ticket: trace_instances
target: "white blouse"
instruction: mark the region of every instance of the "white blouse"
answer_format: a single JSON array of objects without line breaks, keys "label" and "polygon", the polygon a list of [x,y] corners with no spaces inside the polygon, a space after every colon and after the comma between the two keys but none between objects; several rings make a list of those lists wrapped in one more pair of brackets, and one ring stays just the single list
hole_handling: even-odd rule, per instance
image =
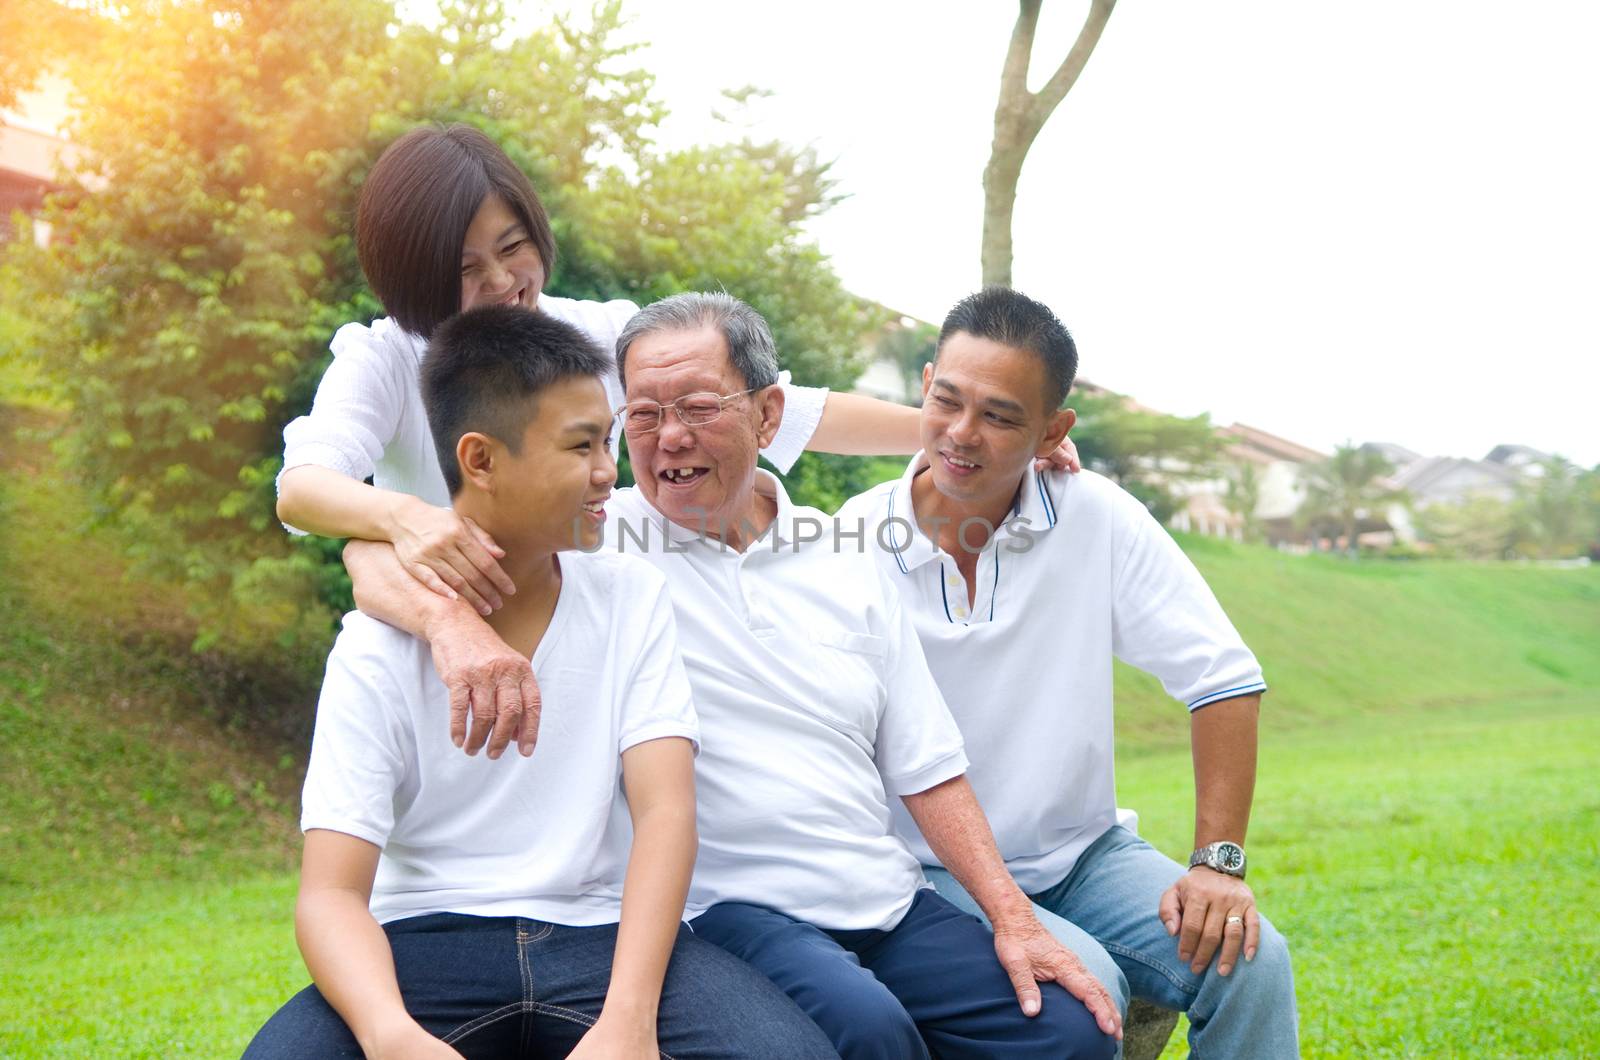
[{"label": "white blouse", "polygon": [[[302,465],[323,466],[360,481],[370,477],[378,488],[411,494],[439,507],[449,507],[450,499],[426,417],[420,390],[420,368],[428,345],[422,337],[406,331],[386,317],[366,326],[352,322],[340,328],[330,344],[335,357],[319,383],[311,411],[285,426],[283,471]],[[785,412],[776,438],[761,454],[786,474],[809,441],[823,413],[828,389],[793,385],[786,371],[779,376],[785,392]],[[625,299],[602,303],[540,295],[538,309],[579,329],[613,355],[618,334],[639,308]],[[614,369],[602,379],[613,408],[624,402],[620,380]],[[617,446],[618,426],[613,422],[612,443]],[[284,524],[293,535],[305,532]]]}]

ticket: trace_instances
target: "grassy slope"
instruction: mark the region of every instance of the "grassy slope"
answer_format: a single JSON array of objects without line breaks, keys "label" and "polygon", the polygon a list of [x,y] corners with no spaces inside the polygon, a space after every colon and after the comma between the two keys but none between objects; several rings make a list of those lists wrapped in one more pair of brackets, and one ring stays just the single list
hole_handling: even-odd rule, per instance
[{"label": "grassy slope", "polygon": [[300,758],[239,725],[221,725],[210,705],[216,694],[186,648],[192,633],[160,587],[125,583],[112,542],[85,529],[89,513],[73,491],[24,462],[31,445],[12,443],[16,414],[0,405],[0,896],[0,1056],[236,1055],[242,1043],[215,1041],[217,1027],[247,1027],[267,997],[282,993],[297,957],[286,929],[298,844],[292,817]]},{"label": "grassy slope", "polygon": [[[1215,539],[1184,536],[1181,541],[1262,663],[1271,689],[1263,704],[1266,731],[1288,732],[1334,719],[1371,714],[1373,726],[1383,726],[1382,715],[1405,709],[1443,710],[1516,697],[1532,701],[1567,697],[1600,687],[1600,571],[1449,562],[1355,562],[1330,556],[1293,556]],[[1187,718],[1146,674],[1118,667],[1119,742],[1123,750],[1135,752],[1187,740]]]},{"label": "grassy slope", "polygon": [[[1600,1036],[1581,1022],[1598,1000],[1586,970],[1597,962],[1588,913],[1600,898],[1600,809],[1590,777],[1600,756],[1600,572],[1452,565],[1352,564],[1193,539],[1184,542],[1268,668],[1267,734],[1252,851],[1266,908],[1295,939],[1307,1055],[1567,1054],[1600,1052]],[[0,696],[0,1056],[234,1056],[271,1007],[305,981],[291,939],[294,792],[303,756],[207,712],[208,695],[184,650],[188,631],[157,588],[124,583],[112,544],[82,529],[87,513],[68,488],[19,463],[0,412]],[[1144,831],[1166,850],[1186,850],[1189,796],[1184,714],[1141,674],[1118,675],[1122,802],[1141,809]]]}]

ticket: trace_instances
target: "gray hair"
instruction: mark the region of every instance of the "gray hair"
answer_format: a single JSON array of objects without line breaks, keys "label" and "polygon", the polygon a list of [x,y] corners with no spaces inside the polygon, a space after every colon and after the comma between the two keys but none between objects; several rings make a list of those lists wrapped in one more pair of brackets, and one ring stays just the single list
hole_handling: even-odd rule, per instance
[{"label": "gray hair", "polygon": [[645,335],[673,331],[691,331],[710,326],[718,328],[727,343],[730,362],[751,390],[777,384],[779,373],[774,341],[765,319],[746,303],[721,291],[681,293],[653,303],[636,313],[619,334],[616,345],[616,362],[619,375],[625,387],[627,351],[634,342]]}]

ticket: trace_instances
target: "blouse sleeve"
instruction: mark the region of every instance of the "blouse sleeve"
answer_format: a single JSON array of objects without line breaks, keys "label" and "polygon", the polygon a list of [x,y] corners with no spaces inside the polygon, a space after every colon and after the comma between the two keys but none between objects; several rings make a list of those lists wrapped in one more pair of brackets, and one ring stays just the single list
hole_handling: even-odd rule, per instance
[{"label": "blouse sleeve", "polygon": [[[404,400],[393,356],[373,334],[372,330],[358,324],[347,324],[335,336],[331,346],[335,355],[320,381],[310,412],[293,420],[284,429],[284,463],[279,475],[296,466],[311,465],[324,467],[360,481],[372,476],[378,461],[395,435]],[[304,534],[303,530],[284,524],[291,534]]]},{"label": "blouse sleeve", "polygon": [[821,419],[828,394],[828,388],[793,384],[789,371],[780,372],[779,383],[785,394],[784,414],[777,433],[770,445],[761,454],[783,474],[787,474],[809,443]]}]

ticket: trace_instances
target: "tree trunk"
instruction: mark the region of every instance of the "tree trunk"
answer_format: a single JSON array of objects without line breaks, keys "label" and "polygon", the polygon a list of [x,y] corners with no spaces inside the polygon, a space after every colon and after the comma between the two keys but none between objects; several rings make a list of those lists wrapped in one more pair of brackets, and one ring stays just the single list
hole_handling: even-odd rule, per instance
[{"label": "tree trunk", "polygon": [[1011,286],[1012,250],[1012,221],[1018,180],[1026,154],[1049,116],[1073,86],[1098,41],[1117,0],[1093,0],[1085,22],[1071,50],[1045,86],[1037,94],[1027,91],[1027,73],[1042,0],[1020,0],[1019,13],[1008,49],[995,116],[995,128],[990,160],[984,172],[985,207],[981,251],[983,285]]},{"label": "tree trunk", "polygon": [[1011,286],[1013,253],[1012,224],[1017,184],[1028,145],[1001,150],[1000,135],[998,129],[990,160],[984,172],[985,207],[981,257],[983,286]]}]

